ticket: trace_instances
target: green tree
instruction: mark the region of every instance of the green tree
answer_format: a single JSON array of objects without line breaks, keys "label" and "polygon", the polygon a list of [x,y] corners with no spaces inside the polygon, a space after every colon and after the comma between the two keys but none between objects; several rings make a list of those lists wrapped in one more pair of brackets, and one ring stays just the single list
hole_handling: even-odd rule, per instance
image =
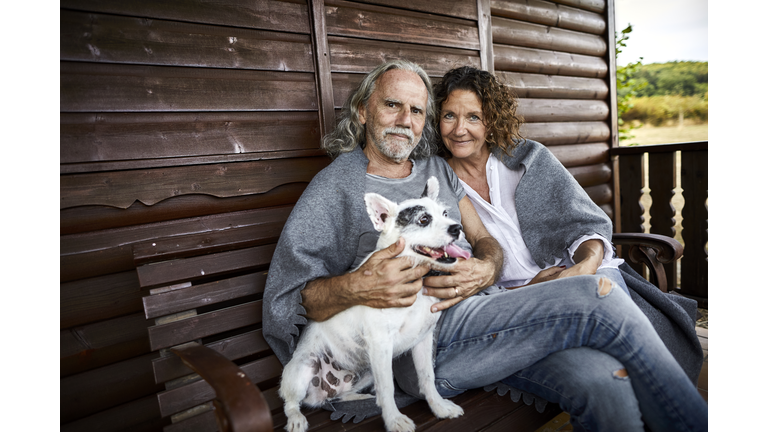
[{"label": "green tree", "polygon": [[[633,107],[632,98],[637,95],[639,91],[647,85],[647,81],[642,81],[634,78],[642,65],[642,57],[636,62],[630,63],[621,67],[617,66],[616,72],[617,92],[617,108],[619,132],[619,140],[627,140],[634,137],[631,133],[633,127],[630,123],[625,123],[622,117],[627,111]],[[632,25],[628,24],[626,28],[621,31],[621,35],[615,34],[616,46],[615,53],[617,64],[619,55],[626,46],[627,41],[632,30]]]}]

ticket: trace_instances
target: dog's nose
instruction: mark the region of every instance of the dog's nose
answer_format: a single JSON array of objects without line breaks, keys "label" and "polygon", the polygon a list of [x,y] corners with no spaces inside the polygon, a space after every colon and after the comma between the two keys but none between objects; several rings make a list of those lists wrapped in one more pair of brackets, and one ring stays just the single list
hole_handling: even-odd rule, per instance
[{"label": "dog's nose", "polygon": [[458,239],[461,233],[462,228],[460,224],[456,224],[449,226],[448,231],[448,232],[454,239]]}]

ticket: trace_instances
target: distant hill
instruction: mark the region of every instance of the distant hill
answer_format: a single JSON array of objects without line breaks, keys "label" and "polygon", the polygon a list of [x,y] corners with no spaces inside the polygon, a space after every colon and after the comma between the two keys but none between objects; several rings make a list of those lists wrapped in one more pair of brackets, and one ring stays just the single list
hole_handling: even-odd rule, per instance
[{"label": "distant hill", "polygon": [[644,82],[648,83],[636,92],[636,97],[651,96],[664,96],[669,95],[706,97],[708,90],[708,62],[680,61],[672,61],[674,62],[645,64],[640,66],[634,76],[639,84]]}]

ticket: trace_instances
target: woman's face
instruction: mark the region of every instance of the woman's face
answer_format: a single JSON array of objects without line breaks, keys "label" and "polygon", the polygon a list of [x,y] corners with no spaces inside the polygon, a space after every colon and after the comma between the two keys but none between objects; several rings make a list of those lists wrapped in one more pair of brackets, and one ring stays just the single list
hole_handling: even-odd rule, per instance
[{"label": "woman's face", "polygon": [[473,92],[464,90],[453,90],[442,105],[440,116],[440,132],[443,141],[454,157],[462,159],[472,156],[481,156],[488,152],[485,142],[487,131],[484,121],[481,99]]}]

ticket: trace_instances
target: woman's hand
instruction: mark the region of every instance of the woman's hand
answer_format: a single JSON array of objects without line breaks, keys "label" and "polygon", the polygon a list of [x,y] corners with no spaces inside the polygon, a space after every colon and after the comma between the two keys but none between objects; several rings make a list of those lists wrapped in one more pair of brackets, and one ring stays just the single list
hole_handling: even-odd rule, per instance
[{"label": "woman's hand", "polygon": [[491,262],[473,258],[466,260],[460,259],[454,266],[451,275],[445,276],[433,276],[425,278],[423,282],[426,294],[444,300],[432,306],[431,311],[436,312],[444,310],[481,291],[488,286],[493,285],[495,274],[495,265]]}]

